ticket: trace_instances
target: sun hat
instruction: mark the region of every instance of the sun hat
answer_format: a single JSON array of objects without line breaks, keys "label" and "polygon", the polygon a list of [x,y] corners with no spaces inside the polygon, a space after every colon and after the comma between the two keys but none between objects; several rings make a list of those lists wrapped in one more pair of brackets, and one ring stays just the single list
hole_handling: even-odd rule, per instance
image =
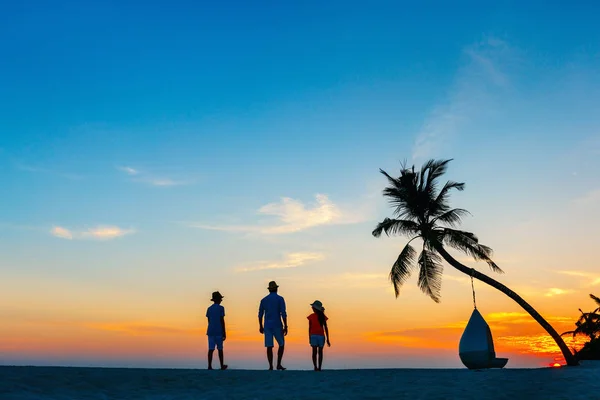
[{"label": "sun hat", "polygon": [[268,285],[268,289],[270,290],[277,289],[279,287],[276,283],[275,281],[270,281]]},{"label": "sun hat", "polygon": [[219,293],[221,292],[217,291],[215,292],[213,292],[212,295],[211,301],[220,300],[224,298],[224,296]]},{"label": "sun hat", "polygon": [[323,306],[321,301],[317,300],[315,300],[310,306],[314,307],[315,309],[320,311],[324,311],[326,309]]}]

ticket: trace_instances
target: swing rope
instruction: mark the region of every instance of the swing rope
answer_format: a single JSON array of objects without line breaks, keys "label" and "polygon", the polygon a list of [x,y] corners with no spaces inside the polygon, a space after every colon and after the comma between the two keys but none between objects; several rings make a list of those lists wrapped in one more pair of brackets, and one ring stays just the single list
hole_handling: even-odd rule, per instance
[{"label": "swing rope", "polygon": [[476,302],[475,292],[473,278],[473,274],[474,270],[475,269],[471,268],[471,273],[470,275],[471,279],[472,293],[473,297],[473,301],[474,309],[477,309]]}]

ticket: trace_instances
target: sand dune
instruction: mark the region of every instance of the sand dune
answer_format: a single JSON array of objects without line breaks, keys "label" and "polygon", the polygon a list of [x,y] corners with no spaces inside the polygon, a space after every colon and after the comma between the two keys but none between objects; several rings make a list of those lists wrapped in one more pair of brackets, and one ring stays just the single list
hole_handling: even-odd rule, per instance
[{"label": "sand dune", "polygon": [[170,369],[67,368],[63,367],[0,367],[0,400],[83,399],[143,399],[147,400],[170,399],[350,399],[534,399],[600,399],[600,362],[588,362],[580,367],[572,368],[513,369],[478,371],[471,371],[463,369],[385,369],[313,371],[259,371],[239,370],[217,371]]}]

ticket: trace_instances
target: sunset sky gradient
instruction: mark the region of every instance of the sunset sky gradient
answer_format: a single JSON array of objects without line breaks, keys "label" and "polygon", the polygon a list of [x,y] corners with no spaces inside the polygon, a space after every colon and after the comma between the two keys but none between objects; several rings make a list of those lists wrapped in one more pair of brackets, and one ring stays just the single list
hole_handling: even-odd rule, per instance
[{"label": "sunset sky gradient", "polygon": [[[378,168],[397,175],[402,160],[419,165],[430,158],[454,158],[446,178],[466,183],[466,191],[452,195],[451,204],[471,211],[463,226],[495,250],[495,260],[507,274],[494,276],[529,301],[559,332],[571,330],[579,309],[593,308],[588,293],[600,294],[597,228],[600,224],[600,30],[597,25],[598,5],[503,2],[499,4],[429,2],[418,4],[395,2],[202,2],[72,1],[47,2],[26,1],[5,3],[0,16],[0,178],[3,188],[0,207],[0,364],[205,367],[205,312],[212,290],[223,292],[229,336],[224,347],[229,364],[237,368],[263,368],[266,362],[256,316],[268,282],[276,279],[288,305],[290,330],[286,359],[289,368],[310,368],[306,318],[313,300],[322,300],[330,320],[332,348],[325,351],[329,367],[460,367],[457,342],[473,308],[470,279],[446,265],[440,305],[420,293],[413,276],[397,300],[386,276],[406,239],[370,236],[377,222],[392,212],[380,194],[386,183]],[[549,337],[519,306],[499,292],[476,281],[477,306],[491,326],[499,356],[510,356],[509,367],[549,365],[559,353]],[[460,261],[492,275],[486,267],[459,256]]]}]

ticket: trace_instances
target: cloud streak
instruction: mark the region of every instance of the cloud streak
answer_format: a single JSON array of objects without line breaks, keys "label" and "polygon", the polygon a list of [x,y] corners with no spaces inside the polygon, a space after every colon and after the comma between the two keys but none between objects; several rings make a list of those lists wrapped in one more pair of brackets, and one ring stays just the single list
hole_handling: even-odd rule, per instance
[{"label": "cloud streak", "polygon": [[158,175],[152,174],[130,166],[118,166],[117,169],[133,179],[130,180],[133,182],[141,183],[156,187],[169,187],[185,185],[188,185],[194,182],[189,180],[179,179],[173,179],[160,174]]},{"label": "cloud streak", "polygon": [[138,175],[139,173],[139,171],[131,167],[127,166],[118,167],[119,170],[124,172],[129,175]]},{"label": "cloud streak", "polygon": [[574,291],[569,289],[553,288],[549,288],[545,295],[547,297],[552,297],[565,294],[571,293]]},{"label": "cloud streak", "polygon": [[451,141],[465,125],[482,111],[482,105],[496,90],[506,88],[509,84],[509,79],[503,68],[512,57],[510,47],[504,41],[494,38],[488,38],[483,41],[474,45],[466,47],[463,51],[466,58],[466,63],[457,73],[451,92],[447,100],[435,106],[417,134],[413,145],[412,158],[414,162],[437,156],[441,149]]},{"label": "cloud streak", "polygon": [[287,197],[283,197],[279,202],[275,202],[264,205],[258,210],[258,214],[264,216],[275,217],[278,223],[266,225],[232,225],[226,226],[199,224],[190,224],[190,226],[205,229],[232,232],[238,232],[259,233],[268,235],[287,234],[298,232],[319,226],[339,224],[348,224],[361,222],[364,219],[359,215],[354,215],[348,212],[344,212],[340,207],[331,201],[327,195],[323,194],[316,194],[314,203],[308,206],[298,200]]},{"label": "cloud streak", "polygon": [[319,261],[325,259],[325,255],[321,253],[301,252],[287,253],[281,261],[268,261],[256,263],[253,265],[237,268],[235,272],[250,272],[255,271],[277,269],[296,268],[315,261]]},{"label": "cloud streak", "polygon": [[71,180],[80,180],[84,178],[81,175],[61,172],[51,169],[21,164],[17,164],[16,166],[19,170],[31,173],[37,174],[41,174],[55,176]]},{"label": "cloud streak", "polygon": [[573,204],[577,206],[588,206],[600,204],[600,189],[596,189],[587,193],[580,197],[573,200]]},{"label": "cloud streak", "polygon": [[135,233],[135,230],[131,229],[124,229],[117,226],[99,226],[83,230],[73,230],[60,226],[55,226],[50,230],[50,234],[58,238],[71,240],[76,239],[106,240],[109,240]]},{"label": "cloud streak", "polygon": [[[484,318],[490,326],[494,340],[497,345],[497,351],[516,351],[526,354],[561,354],[554,340],[547,334],[539,334],[539,327],[537,323],[529,314],[522,312],[495,312],[487,314]],[[367,341],[397,345],[404,347],[427,348],[455,348],[466,326],[468,321],[464,320],[437,326],[405,329],[393,331],[370,332],[365,335]],[[546,320],[560,326],[568,326],[574,322],[572,317],[547,316]]]},{"label": "cloud streak", "polygon": [[122,323],[105,324],[94,323],[90,324],[86,324],[89,328],[100,330],[127,333],[133,335],[195,335],[201,334],[204,331],[200,329],[190,329],[168,326],[162,326],[139,324],[132,323],[128,324]]},{"label": "cloud streak", "polygon": [[582,271],[576,271],[565,270],[561,271],[555,271],[560,274],[567,275],[584,278],[587,284],[586,286],[595,286],[600,285],[600,275],[588,272]]},{"label": "cloud streak", "polygon": [[145,179],[140,179],[135,181],[145,183],[147,184],[158,187],[167,187],[185,185],[189,184],[189,182],[183,181],[178,181],[168,178],[149,178]]},{"label": "cloud streak", "polygon": [[51,233],[53,236],[60,238],[72,240],[73,238],[73,233],[69,230],[65,228],[58,226],[56,226],[52,228]]}]

